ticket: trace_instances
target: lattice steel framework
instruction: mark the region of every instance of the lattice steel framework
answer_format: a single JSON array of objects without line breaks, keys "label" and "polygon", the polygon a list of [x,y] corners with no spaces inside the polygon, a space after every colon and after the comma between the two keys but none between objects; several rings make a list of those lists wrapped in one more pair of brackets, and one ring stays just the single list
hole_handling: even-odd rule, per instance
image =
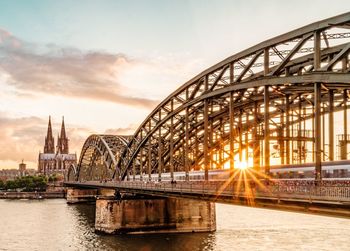
[{"label": "lattice steel framework", "polygon": [[95,180],[109,180],[113,177],[117,163],[131,136],[102,135],[91,135],[85,142],[82,149],[79,161],[77,168],[72,166],[73,167],[69,168],[67,176],[68,180],[90,181]]},{"label": "lattice steel framework", "polygon": [[[79,180],[90,180],[106,178],[124,179],[140,175],[145,179],[150,179],[152,174],[157,173],[160,181],[162,173],[169,172],[173,178],[174,172],[185,171],[187,179],[191,170],[203,170],[208,180],[208,170],[228,168],[233,169],[238,163],[251,161],[254,168],[269,174],[271,164],[296,164],[314,161],[316,169],[315,179],[321,181],[321,162],[335,160],[335,132],[339,134],[340,159],[348,158],[347,152],[348,134],[347,117],[349,102],[350,78],[349,56],[350,46],[350,12],[341,15],[314,23],[270,39],[227,58],[199,74],[176,90],[157,106],[139,127],[133,136],[127,139],[120,136],[91,135],[84,145],[77,170]],[[109,139],[118,141],[116,149],[109,143]]]},{"label": "lattice steel framework", "polygon": [[187,175],[192,170],[204,170],[206,179],[210,169],[234,168],[235,162],[252,160],[255,169],[262,169],[268,174],[272,158],[277,154],[280,164],[315,162],[317,180],[321,180],[321,160],[334,160],[334,114],[338,111],[343,111],[344,117],[342,121],[343,134],[347,136],[347,112],[350,84],[349,63],[350,37],[348,31],[350,27],[350,12],[314,23],[263,42],[228,58],[204,71],[180,87],[157,106],[139,127],[118,160],[115,177],[123,179],[130,175],[142,174],[150,177],[152,173],[158,173],[159,179],[164,172],[185,171]]},{"label": "lattice steel framework", "polygon": [[66,173],[65,174],[65,180],[70,181],[76,181],[77,179],[77,167],[73,164],[71,164],[68,169]]}]

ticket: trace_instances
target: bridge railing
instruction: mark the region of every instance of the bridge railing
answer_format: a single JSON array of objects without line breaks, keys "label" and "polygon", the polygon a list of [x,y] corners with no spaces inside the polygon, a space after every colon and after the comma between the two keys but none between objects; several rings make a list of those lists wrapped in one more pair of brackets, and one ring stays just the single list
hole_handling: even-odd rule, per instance
[{"label": "bridge railing", "polygon": [[196,196],[225,197],[229,198],[242,197],[254,199],[255,198],[262,198],[291,199],[316,200],[333,201],[350,202],[350,185],[328,185],[316,186],[312,184],[294,186],[281,183],[272,183],[259,186],[242,182],[241,183],[213,182],[179,182],[175,183],[165,182],[153,182],[131,181],[127,182],[119,181],[107,181],[103,182],[99,181],[90,181],[88,182],[81,182],[77,184],[95,187],[104,187],[118,189],[127,189],[138,190],[149,193],[159,193],[186,194],[192,196]]},{"label": "bridge railing", "polygon": [[272,193],[275,194],[279,194],[280,196],[285,195],[291,196],[292,195],[296,196],[297,195],[308,195],[313,197],[326,198],[345,198],[350,199],[350,187],[346,186],[314,186],[310,185],[308,186],[295,186],[297,187],[289,186],[278,186],[272,187]]},{"label": "bridge railing", "polygon": [[130,181],[132,182],[111,182],[118,188],[126,188],[150,191],[180,193],[184,193],[201,195],[220,196],[237,197],[239,196],[255,198],[262,197],[290,198],[294,198],[314,200],[320,199],[324,200],[341,201],[350,201],[350,186],[317,186],[313,185],[293,186],[288,186],[277,184],[267,185],[262,187],[242,185],[243,184],[238,185],[234,183],[216,182],[179,182],[175,183],[165,182],[142,182],[138,181],[136,182]]}]

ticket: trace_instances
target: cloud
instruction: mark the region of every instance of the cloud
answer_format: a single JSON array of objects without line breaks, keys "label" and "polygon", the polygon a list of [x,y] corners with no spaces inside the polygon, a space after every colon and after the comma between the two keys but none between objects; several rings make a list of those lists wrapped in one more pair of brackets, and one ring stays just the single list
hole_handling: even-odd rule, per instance
[{"label": "cloud", "polygon": [[0,77],[5,80],[7,84],[14,87],[17,95],[25,95],[30,97],[29,93],[38,94],[43,94],[58,95],[77,98],[84,98],[111,102],[126,105],[140,107],[148,109],[154,107],[159,101],[136,96],[132,95],[132,92],[128,92],[128,88],[120,83],[120,75],[129,68],[138,63],[137,60],[130,58],[123,54],[114,54],[98,51],[83,51],[73,48],[64,48],[51,44],[44,46],[29,43],[21,40],[4,30],[0,29]]},{"label": "cloud", "polygon": [[105,132],[105,134],[118,135],[133,135],[136,130],[138,126],[137,124],[131,124],[126,127],[115,128],[107,129]]},{"label": "cloud", "polygon": [[37,117],[12,118],[8,117],[3,113],[0,113],[0,159],[4,161],[12,160],[13,161],[19,161],[23,159],[30,161],[36,161],[37,157],[36,155],[37,153],[34,149],[40,150],[39,145],[42,145],[45,135],[44,121]]},{"label": "cloud", "polygon": [[[68,99],[56,99],[46,107],[46,103],[35,103],[37,99],[47,100],[47,96],[51,100],[53,96],[77,98],[101,101],[100,103],[92,102],[97,107],[94,112],[104,111],[108,107],[106,114],[100,113],[99,121],[93,124],[103,128],[107,124],[113,124],[117,127],[108,129],[103,133],[118,135],[132,135],[142,120],[150,110],[177,87],[194,75],[203,62],[188,55],[166,55],[162,57],[152,54],[149,58],[137,59],[131,58],[123,54],[114,54],[98,51],[86,51],[49,44],[44,46],[27,42],[17,38],[8,32],[0,29],[0,106],[9,113],[0,112],[0,168],[14,167],[22,158],[36,168],[38,152],[43,150],[47,127],[47,118],[40,118],[41,114],[50,114],[57,104],[61,114],[67,114],[64,109],[69,109],[70,113],[76,117],[87,116],[81,108],[71,107],[66,108],[70,101],[62,106],[60,102],[64,102]],[[70,140],[70,152],[75,152],[79,155],[84,142],[90,134],[99,133],[89,127],[66,124],[67,133]],[[117,107],[116,114],[104,101],[130,106],[129,107]],[[55,140],[60,128],[60,120],[53,124]],[[25,117],[13,117],[12,114],[29,114]]]},{"label": "cloud", "polygon": [[[38,153],[43,151],[45,137],[47,132],[48,119],[34,116],[22,117],[12,117],[5,112],[0,112],[0,169],[7,168],[13,168],[15,163],[19,163],[23,158],[27,164],[28,162],[31,168],[37,168],[37,163]],[[85,141],[90,134],[98,133],[90,128],[68,124],[66,120],[66,132],[69,139],[69,149],[70,153],[77,153],[77,157],[79,158],[81,149]],[[122,128],[107,129],[104,133],[106,134],[119,135],[132,135],[137,128],[137,124],[130,124],[129,126]],[[52,123],[53,135],[55,139],[55,144],[57,144],[57,135],[60,131],[61,125],[61,121],[52,118]],[[3,166],[5,163],[11,163],[10,166]]]},{"label": "cloud", "polygon": [[[30,162],[35,165],[30,167],[36,167],[37,160],[39,151],[43,151],[44,141],[47,131],[47,119],[41,119],[43,118],[33,116],[16,118],[10,117],[5,112],[0,112],[0,161],[14,161],[18,163],[22,158],[26,162]],[[79,156],[83,144],[88,136],[94,132],[90,128],[78,127],[66,123],[66,128],[67,134],[70,140],[70,152],[72,153],[76,152]],[[57,142],[57,134],[60,130],[61,123],[58,120],[57,123],[53,123],[53,135],[55,138],[55,145]],[[0,166],[0,169],[9,167],[6,166]]]}]

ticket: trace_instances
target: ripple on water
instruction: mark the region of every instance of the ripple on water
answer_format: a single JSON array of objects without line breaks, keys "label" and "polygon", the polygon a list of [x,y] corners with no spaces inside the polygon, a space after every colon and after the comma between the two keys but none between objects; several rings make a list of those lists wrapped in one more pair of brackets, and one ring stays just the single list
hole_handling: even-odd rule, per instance
[{"label": "ripple on water", "polygon": [[67,205],[64,199],[55,200],[29,201],[16,201],[0,200],[0,250],[132,250],[155,250],[159,251],[198,250],[297,250],[350,250],[349,238],[350,228],[350,220],[341,218],[329,217],[262,209],[249,208],[229,205],[217,204],[216,208],[217,218],[217,229],[216,233],[178,234],[124,235],[120,236],[98,235],[94,233],[94,205]]}]

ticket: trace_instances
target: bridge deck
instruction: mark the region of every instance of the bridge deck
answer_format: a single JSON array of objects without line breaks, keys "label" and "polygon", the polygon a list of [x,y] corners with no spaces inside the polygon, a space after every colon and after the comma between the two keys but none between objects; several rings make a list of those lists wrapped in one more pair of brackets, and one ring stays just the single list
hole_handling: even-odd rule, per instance
[{"label": "bridge deck", "polygon": [[236,184],[226,184],[223,182],[178,182],[175,184],[168,182],[128,182],[108,181],[104,182],[96,181],[90,181],[88,182],[65,182],[66,186],[71,186],[85,188],[102,188],[117,189],[125,192],[142,194],[191,198],[215,201],[228,201],[244,199],[251,203],[255,201],[276,201],[281,202],[296,201],[311,203],[320,203],[337,205],[350,206],[350,186],[309,186],[305,185],[297,186],[271,185],[263,188],[257,187],[252,187],[246,190],[240,189],[238,192]]}]

